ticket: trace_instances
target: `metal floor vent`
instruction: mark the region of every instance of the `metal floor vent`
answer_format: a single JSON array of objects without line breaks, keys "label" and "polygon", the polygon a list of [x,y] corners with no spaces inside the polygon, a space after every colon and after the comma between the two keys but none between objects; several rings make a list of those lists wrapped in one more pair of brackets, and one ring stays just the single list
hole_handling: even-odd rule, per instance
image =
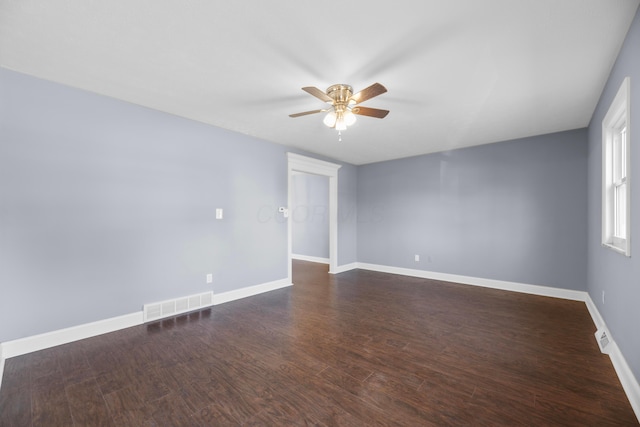
[{"label": "metal floor vent", "polygon": [[607,331],[603,329],[600,329],[596,331],[595,336],[599,347],[601,352],[605,354],[609,354],[610,353],[610,349],[611,341],[609,337],[608,331]]},{"label": "metal floor vent", "polygon": [[143,310],[144,322],[147,322],[184,313],[213,305],[213,291],[195,295],[143,305]]}]

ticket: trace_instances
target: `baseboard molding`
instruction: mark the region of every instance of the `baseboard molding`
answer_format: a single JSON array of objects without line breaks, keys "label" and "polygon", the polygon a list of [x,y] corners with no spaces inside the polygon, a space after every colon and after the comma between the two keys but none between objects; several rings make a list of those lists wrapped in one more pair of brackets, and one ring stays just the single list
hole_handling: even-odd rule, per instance
[{"label": "baseboard molding", "polygon": [[606,325],[595,304],[588,293],[585,302],[585,303],[592,319],[597,329],[606,328]]},{"label": "baseboard molding", "polygon": [[217,305],[257,295],[263,293],[291,286],[293,285],[289,279],[281,279],[278,280],[258,285],[251,286],[218,294],[214,293],[213,300],[213,304]]},{"label": "baseboard molding", "polygon": [[[471,285],[585,302],[587,308],[597,329],[603,328],[608,329],[596,306],[588,293],[584,292],[564,289],[464,276],[364,263],[351,263],[339,267],[335,273],[345,272],[356,268],[393,274],[459,283]],[[0,388],[2,383],[5,359],[18,356],[56,346],[138,325],[143,324],[143,311],[90,323],[6,342],[0,344]],[[640,423],[640,386],[613,337],[609,334],[613,341],[610,356],[612,363],[632,407]],[[279,280],[213,295],[213,304],[217,305],[253,296],[293,285],[287,278]]]},{"label": "baseboard molding", "polygon": [[609,356],[623,388],[640,423],[640,384],[634,375],[606,325],[596,306],[588,293],[583,291],[579,291],[535,285],[455,275],[450,274],[364,263],[357,263],[357,268],[374,271],[444,281],[511,291],[584,302],[597,329],[606,329],[612,342]]},{"label": "baseboard molding", "polygon": [[116,317],[49,332],[2,343],[3,351],[3,355],[5,359],[41,350],[75,341],[100,335],[133,326],[143,324],[142,311],[130,314]]},{"label": "baseboard molding", "polygon": [[330,264],[330,259],[328,258],[318,257],[305,255],[297,254],[292,254],[292,259],[300,260],[305,261],[324,264]]},{"label": "baseboard molding", "polygon": [[3,353],[3,345],[4,344],[0,343],[0,388],[2,384],[2,382],[3,374],[5,362],[5,359]]},{"label": "baseboard molding", "polygon": [[142,312],[139,312],[111,318],[54,331],[1,343],[0,344],[0,386],[1,388],[5,361],[6,359],[49,348],[115,331],[129,327],[139,325],[143,323],[143,317]]},{"label": "baseboard molding", "polygon": [[608,328],[591,297],[587,294],[585,302],[588,310],[592,318],[597,329],[606,329],[609,337],[612,342],[609,344],[611,348],[609,352],[609,356],[623,388],[626,394],[639,422],[640,422],[640,384],[635,377],[624,356],[615,341],[615,337],[611,333]]},{"label": "baseboard molding", "polygon": [[583,291],[578,291],[567,289],[557,288],[491,279],[481,278],[420,270],[365,263],[357,263],[357,268],[374,271],[422,278],[463,284],[503,290],[558,298],[579,301],[586,301],[587,293]]},{"label": "baseboard molding", "polygon": [[[1,388],[4,369],[5,359],[18,356],[72,342],[139,325],[144,323],[143,311],[111,318],[32,336],[0,343],[0,386]],[[260,294],[292,285],[288,278],[213,295],[213,304],[216,305]]]},{"label": "baseboard molding", "polygon": [[359,268],[358,263],[354,262],[354,263],[347,264],[339,266],[333,271],[330,271],[330,274],[337,274],[352,270]]}]

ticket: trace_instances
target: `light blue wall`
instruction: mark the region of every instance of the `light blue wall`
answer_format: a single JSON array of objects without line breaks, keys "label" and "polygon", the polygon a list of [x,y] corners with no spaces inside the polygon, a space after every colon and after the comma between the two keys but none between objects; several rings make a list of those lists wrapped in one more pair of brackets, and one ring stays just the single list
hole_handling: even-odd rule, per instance
[{"label": "light blue wall", "polygon": [[[287,205],[287,152],[296,150],[105,97],[0,69],[0,342],[140,311],[146,303],[212,290],[217,293],[286,278],[287,274],[287,226],[276,208]],[[343,165],[339,192],[352,192],[355,166]],[[339,251],[353,263],[355,238],[346,233],[339,241]],[[214,220],[215,208],[224,208],[224,220]],[[205,274],[213,273],[214,285],[205,284]]]},{"label": "light blue wall", "polygon": [[[588,181],[589,203],[588,279],[588,291],[635,375],[640,382],[640,244],[640,164],[640,14],[637,13],[595,111],[588,130],[589,152],[589,170]],[[631,162],[630,180],[631,198],[631,257],[627,258],[601,246],[601,203],[602,121],[625,76],[631,76],[631,122],[630,126]],[[605,303],[602,302],[602,291],[606,293]]]},{"label": "light blue wall", "polygon": [[292,250],[293,254],[324,258],[329,258],[329,177],[300,173],[293,176],[292,184],[293,204],[291,213],[292,227]]},{"label": "light blue wall", "polygon": [[[360,262],[580,290],[586,290],[586,266],[587,202],[586,185],[587,169],[586,130],[571,131],[367,165],[358,168],[358,258]],[[420,262],[414,262],[414,254],[420,255]]]}]

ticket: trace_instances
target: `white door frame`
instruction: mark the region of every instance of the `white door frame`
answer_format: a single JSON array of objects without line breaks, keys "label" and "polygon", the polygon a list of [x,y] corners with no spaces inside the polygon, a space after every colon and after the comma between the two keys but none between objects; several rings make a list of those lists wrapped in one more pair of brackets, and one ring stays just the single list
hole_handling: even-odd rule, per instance
[{"label": "white door frame", "polygon": [[[289,152],[287,153],[288,163],[288,206],[290,209],[293,205],[293,176],[294,172],[300,172],[329,177],[329,273],[334,274],[337,272],[338,248],[338,170],[341,166],[340,165]],[[288,278],[292,281],[292,215],[289,215],[288,224]]]}]

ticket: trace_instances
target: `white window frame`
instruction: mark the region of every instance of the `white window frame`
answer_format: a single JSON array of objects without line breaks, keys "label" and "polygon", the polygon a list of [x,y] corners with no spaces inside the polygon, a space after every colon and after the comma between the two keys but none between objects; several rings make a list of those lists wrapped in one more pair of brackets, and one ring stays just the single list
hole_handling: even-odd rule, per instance
[{"label": "white window frame", "polygon": [[602,123],[602,245],[630,258],[630,225],[631,221],[630,200],[630,78],[626,77],[622,83]]}]

